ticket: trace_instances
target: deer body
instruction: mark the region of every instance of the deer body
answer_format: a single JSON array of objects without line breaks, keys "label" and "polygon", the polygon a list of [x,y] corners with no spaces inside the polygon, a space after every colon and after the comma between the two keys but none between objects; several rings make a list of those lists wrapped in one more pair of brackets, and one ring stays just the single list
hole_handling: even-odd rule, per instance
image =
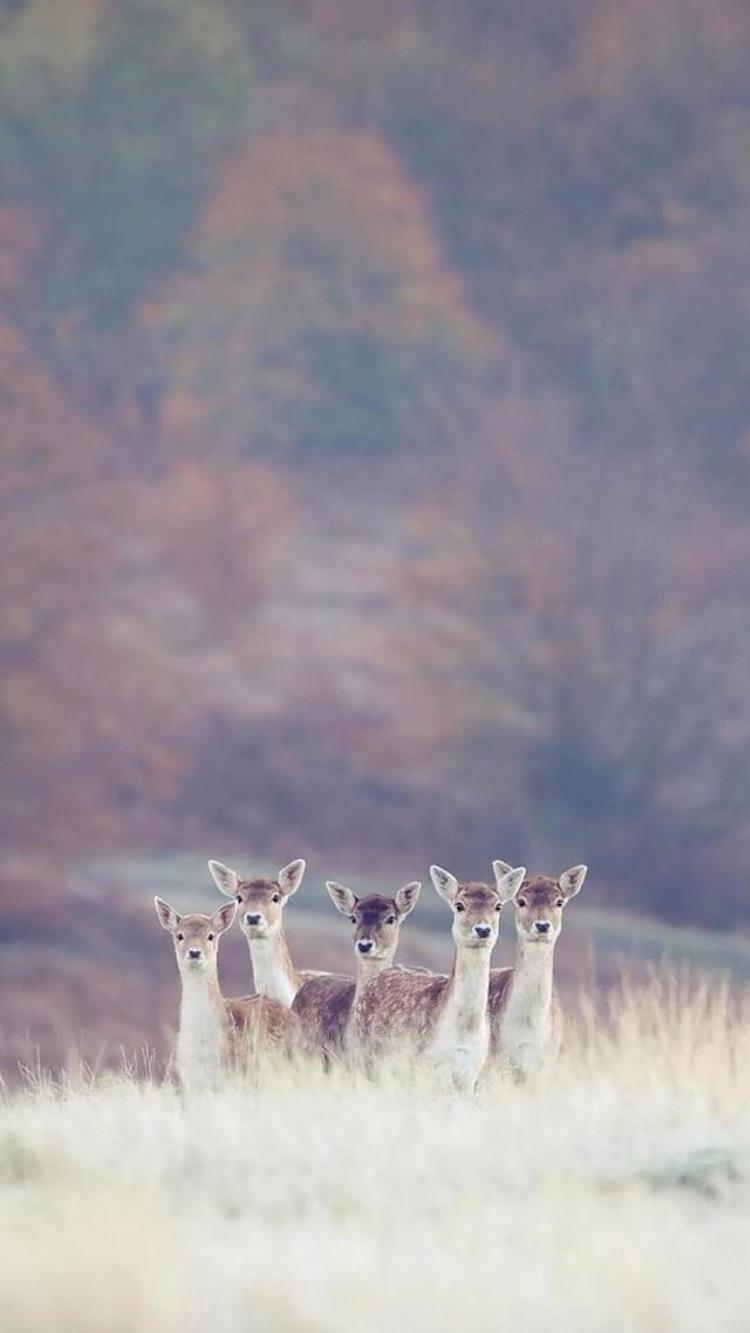
[{"label": "deer body", "polygon": [[190,1093],[217,1088],[223,1073],[257,1055],[260,1049],[290,1052],[296,1044],[298,1025],[291,1013],[277,1002],[260,996],[226,999],[221,992],[217,970],[218,943],[221,935],[231,924],[236,913],[236,905],[226,905],[210,917],[199,914],[180,915],[159,897],[155,901],[158,920],[172,934],[182,985],[179,1027],[176,1045],[176,1065],[181,1084]]},{"label": "deer body", "polygon": [[[539,1073],[559,1046],[562,1015],[553,985],[554,947],[560,933],[563,907],[582,887],[587,869],[584,865],[567,871],[557,880],[544,876],[535,876],[523,881],[515,896],[517,933],[518,937],[515,965],[511,971],[492,973],[488,1004],[492,1034],[492,1053],[520,1082]],[[494,862],[496,876],[502,875],[505,862]]]},{"label": "deer body", "polygon": [[294,1001],[294,1011],[299,1017],[308,1041],[321,1047],[327,1056],[340,1050],[352,1056],[355,1046],[356,1019],[360,999],[369,983],[392,964],[396,952],[401,923],[416,904],[421,886],[416,881],[406,885],[391,898],[376,894],[359,898],[347,887],[328,881],[326,887],[334,905],[354,926],[353,938],[356,962],[354,979],[328,974],[313,978],[302,985]]},{"label": "deer body", "polygon": [[457,1091],[471,1093],[488,1055],[490,1036],[488,1001],[491,950],[497,938],[501,907],[522,880],[525,870],[511,871],[497,887],[476,883],[461,884],[449,873],[433,865],[430,872],[435,888],[454,909],[453,934],[455,949],[452,971],[449,976],[391,967],[363,988],[357,1007],[356,1022],[357,1037],[369,1058],[399,1044],[415,1048],[428,1063],[447,1070]]}]

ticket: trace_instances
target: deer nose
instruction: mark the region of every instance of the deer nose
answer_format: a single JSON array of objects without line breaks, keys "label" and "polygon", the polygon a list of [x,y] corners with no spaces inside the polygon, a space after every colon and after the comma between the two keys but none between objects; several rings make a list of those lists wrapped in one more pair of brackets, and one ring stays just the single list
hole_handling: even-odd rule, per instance
[{"label": "deer nose", "polygon": [[369,953],[373,947],[373,942],[370,940],[360,940],[357,946],[360,953],[365,954]]},{"label": "deer nose", "polygon": [[202,950],[199,948],[191,948],[187,950],[188,958],[192,960],[197,960],[201,958],[202,954]]},{"label": "deer nose", "polygon": [[247,925],[251,926],[255,926],[259,924],[261,920],[261,913],[247,913],[245,919]]},{"label": "deer nose", "polygon": [[547,934],[550,928],[550,923],[546,922],[538,921],[535,924],[535,930],[540,934]]},{"label": "deer nose", "polygon": [[476,936],[483,939],[488,938],[491,933],[491,926],[484,924],[478,924],[474,926],[474,932]]}]

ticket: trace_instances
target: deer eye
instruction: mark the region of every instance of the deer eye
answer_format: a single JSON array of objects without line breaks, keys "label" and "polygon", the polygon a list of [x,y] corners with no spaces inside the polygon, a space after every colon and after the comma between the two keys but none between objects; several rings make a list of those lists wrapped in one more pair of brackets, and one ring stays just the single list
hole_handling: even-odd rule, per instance
[{"label": "deer eye", "polygon": [[213,933],[209,933],[207,937],[207,938],[209,942],[213,941],[215,937]]},{"label": "deer eye", "polygon": [[456,912],[461,912],[465,911],[465,905],[461,902],[456,902]]},{"label": "deer eye", "polygon": [[518,898],[517,901],[517,905],[522,908],[525,908],[527,905],[527,901],[523,898]]},{"label": "deer eye", "polygon": [[350,915],[349,919],[351,924],[355,924],[356,926],[356,916],[352,915]]},{"label": "deer eye", "polygon": [[391,915],[386,918],[386,924],[391,925],[395,924],[395,920],[396,920],[395,916]]},{"label": "deer eye", "polygon": [[562,908],[564,905],[564,900],[565,899],[561,898],[557,900],[556,905],[558,908]]},{"label": "deer eye", "polygon": [[280,900],[280,894],[276,893],[272,895],[272,902],[277,904]]},{"label": "deer eye", "polygon": [[502,907],[502,903],[498,901],[495,905],[495,908],[496,912],[500,912]]},{"label": "deer eye", "polygon": [[178,941],[178,942],[182,942],[184,939],[184,934],[180,932],[178,932],[176,937]]},{"label": "deer eye", "polygon": [[243,901],[243,895],[239,893],[236,896],[236,900],[240,905]]}]

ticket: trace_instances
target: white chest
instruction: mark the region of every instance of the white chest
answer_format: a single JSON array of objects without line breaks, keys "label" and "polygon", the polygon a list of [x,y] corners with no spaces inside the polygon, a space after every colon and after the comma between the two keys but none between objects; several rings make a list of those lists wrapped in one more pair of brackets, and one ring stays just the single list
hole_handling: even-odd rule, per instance
[{"label": "white chest", "polygon": [[450,1012],[441,1016],[426,1049],[426,1056],[430,1063],[446,1067],[450,1072],[456,1086],[463,1091],[471,1092],[487,1058],[489,1043],[489,1026],[485,1015],[468,1025],[460,1016]]},{"label": "white chest", "polygon": [[522,1072],[529,1074],[541,1067],[550,1044],[552,1033],[552,955],[541,946],[531,946],[536,948],[536,954],[520,959],[515,971],[511,991],[500,1021],[500,1054]]},{"label": "white chest", "polygon": [[226,1048],[226,1027],[218,1005],[197,985],[189,985],[184,988],[176,1053],[178,1072],[183,1086],[192,1090],[197,1090],[215,1086],[218,1081],[225,1060]]},{"label": "white chest", "polygon": [[295,982],[276,942],[272,940],[258,939],[252,941],[250,948],[255,988],[258,994],[276,1000],[287,1008],[291,1007],[298,988]]}]

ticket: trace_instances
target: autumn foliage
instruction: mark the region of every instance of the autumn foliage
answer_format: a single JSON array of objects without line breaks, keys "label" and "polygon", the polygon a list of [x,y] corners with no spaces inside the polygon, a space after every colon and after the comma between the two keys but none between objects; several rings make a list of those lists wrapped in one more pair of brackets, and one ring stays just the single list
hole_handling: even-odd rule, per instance
[{"label": "autumn foliage", "polygon": [[434,858],[478,872],[492,855],[558,865],[584,858],[594,864],[603,895],[656,913],[722,924],[749,910],[742,868],[748,848],[750,497],[748,68],[750,20],[741,0],[625,0],[519,4],[316,0],[259,7],[232,0],[67,0],[24,0],[0,5],[0,351],[2,591],[0,731],[7,785],[0,824],[7,849],[71,867],[89,852],[228,842],[290,856],[311,846],[367,863]]}]

